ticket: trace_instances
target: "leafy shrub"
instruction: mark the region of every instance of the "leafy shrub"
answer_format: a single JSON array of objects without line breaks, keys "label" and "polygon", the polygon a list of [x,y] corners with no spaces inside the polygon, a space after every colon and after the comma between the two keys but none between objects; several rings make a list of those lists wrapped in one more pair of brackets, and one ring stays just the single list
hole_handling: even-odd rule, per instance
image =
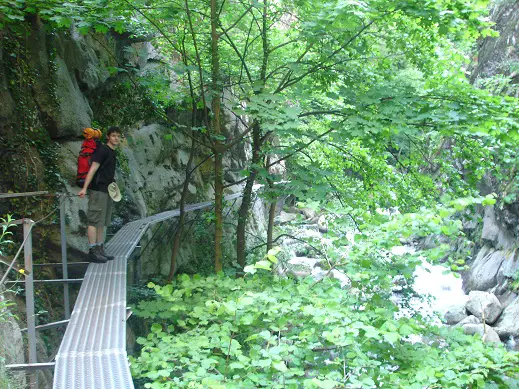
[{"label": "leafy shrub", "polygon": [[[130,361],[134,378],[147,380],[146,388],[357,388],[467,388],[483,388],[487,383],[505,384],[506,375],[519,374],[518,357],[502,348],[484,345],[480,340],[462,334],[460,330],[432,327],[414,318],[393,318],[397,308],[391,302],[382,300],[363,303],[357,294],[342,290],[336,280],[326,279],[317,283],[310,279],[298,280],[256,274],[235,280],[221,275],[205,277],[181,275],[175,285],[158,286],[151,284],[160,298],[154,301],[140,303],[137,315],[156,320],[148,337],[136,340],[142,347],[140,355]],[[412,336],[421,336],[421,342],[410,342]]]}]

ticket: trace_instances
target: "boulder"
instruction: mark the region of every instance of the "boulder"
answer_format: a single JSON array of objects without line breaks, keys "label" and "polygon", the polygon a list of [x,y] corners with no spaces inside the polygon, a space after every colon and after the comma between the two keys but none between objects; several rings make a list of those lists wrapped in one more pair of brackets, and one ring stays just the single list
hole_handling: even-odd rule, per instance
[{"label": "boulder", "polygon": [[323,215],[319,217],[317,223],[319,231],[319,232],[323,233],[327,233],[328,231],[328,223],[324,215]]},{"label": "boulder", "polygon": [[296,218],[297,220],[297,214],[291,213],[287,213],[283,211],[281,211],[281,212],[275,219],[275,223],[279,225],[286,224],[295,220]]},{"label": "boulder", "polygon": [[317,214],[315,210],[311,208],[303,208],[299,211],[304,215],[306,219],[311,219],[315,217],[316,217]]},{"label": "boulder", "polygon": [[306,257],[295,257],[291,259],[287,262],[291,265],[296,265],[303,266],[311,268],[314,268],[319,261],[319,259]]},{"label": "boulder", "polygon": [[509,290],[506,291],[506,292],[500,295],[496,295],[496,296],[499,300],[503,308],[503,310],[505,309],[516,300],[519,295],[519,294],[516,293]]},{"label": "boulder", "polygon": [[488,243],[489,245],[498,249],[512,249],[515,245],[515,237],[513,232],[509,227],[513,226],[509,223],[516,217],[510,217],[510,212],[505,209],[500,212],[499,219],[496,215],[496,212],[493,206],[486,206],[483,222],[482,239]]},{"label": "boulder", "polygon": [[56,125],[55,130],[57,132],[50,134],[54,137],[75,136],[81,135],[81,129],[85,127],[90,127],[93,113],[85,97],[80,90],[76,79],[71,76],[64,60],[57,56],[55,60],[57,68],[55,76],[56,78],[56,95],[59,96],[57,100],[58,107],[49,111],[50,115],[54,120]]},{"label": "boulder", "polygon": [[488,324],[492,324],[498,319],[501,314],[502,310],[503,310],[501,304],[495,295],[491,293],[478,291],[472,291],[469,295],[469,299],[466,306],[467,310],[479,319],[484,320]]},{"label": "boulder", "polygon": [[464,333],[468,335],[473,335],[477,334],[481,336],[483,341],[489,343],[500,343],[501,341],[499,336],[493,328],[487,325],[481,324],[465,324],[463,328]]},{"label": "boulder", "polygon": [[495,329],[498,334],[503,338],[507,338],[511,336],[519,336],[519,297],[518,297],[504,309],[499,319],[495,324]]},{"label": "boulder", "polygon": [[463,286],[465,292],[473,290],[485,291],[494,287],[498,284],[497,276],[500,268],[505,260],[509,257],[510,253],[499,250],[497,251],[489,246],[484,246],[479,252],[470,269],[467,275]]},{"label": "boulder", "polygon": [[287,274],[291,274],[297,277],[305,277],[311,275],[319,259],[304,257],[294,257],[286,263],[286,269],[283,271]]},{"label": "boulder", "polygon": [[[497,276],[496,278],[498,285],[504,286],[507,282],[513,275],[519,271],[519,260],[518,249],[506,253],[505,258],[497,272]],[[505,287],[504,289],[509,289]]]},{"label": "boulder", "polygon": [[471,315],[469,316],[468,316],[464,319],[455,325],[455,327],[461,327],[468,324],[481,324],[481,320],[474,316],[475,315]]},{"label": "boulder", "polygon": [[483,227],[482,234],[481,238],[490,242],[491,243],[496,243],[499,233],[500,228],[497,223],[494,208],[493,206],[486,206],[485,209],[483,221]]},{"label": "boulder", "polygon": [[348,287],[351,285],[351,281],[346,275],[346,274],[336,269],[333,269],[330,273],[330,275],[331,277],[340,281],[342,289],[343,288]]},{"label": "boulder", "polygon": [[449,307],[448,307],[446,312],[444,315],[445,323],[449,325],[453,325],[458,323],[467,318],[466,304],[464,303],[462,304],[453,305]]}]

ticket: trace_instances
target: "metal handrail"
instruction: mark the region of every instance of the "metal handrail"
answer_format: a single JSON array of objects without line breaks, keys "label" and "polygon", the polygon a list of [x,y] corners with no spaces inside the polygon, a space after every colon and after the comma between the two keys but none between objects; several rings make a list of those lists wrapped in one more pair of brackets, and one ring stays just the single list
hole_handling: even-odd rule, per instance
[{"label": "metal handrail", "polygon": [[[91,264],[86,273],[68,326],[56,357],[53,389],[84,389],[88,388],[105,389],[133,389],[133,384],[126,355],[126,321],[128,317],[126,295],[127,262],[149,227],[180,216],[178,209],[161,213],[128,223],[118,231],[105,247],[107,252],[116,258],[104,264]],[[201,203],[188,205],[184,208],[186,213],[213,207],[214,201]],[[224,197],[228,201],[241,197],[241,193]]]},{"label": "metal handrail", "polygon": [[[28,349],[28,364],[7,365],[8,369],[17,370],[24,369],[27,371],[44,368],[52,368],[55,363],[38,363],[36,351],[36,330],[48,328],[66,324],[70,318],[69,283],[79,281],[77,280],[68,280],[68,271],[66,241],[65,198],[71,195],[66,194],[50,193],[45,191],[39,192],[13,193],[0,193],[0,198],[9,198],[35,196],[45,196],[52,197],[56,196],[60,198],[60,204],[51,212],[40,219],[36,221],[26,218],[1,223],[2,227],[22,224],[24,237],[23,241],[5,273],[0,281],[0,287],[8,282],[7,278],[17,262],[19,256],[23,249],[25,258],[24,269],[15,269],[25,276],[25,280],[15,281],[25,283],[27,323]],[[62,254],[63,280],[34,280],[33,271],[32,244],[32,230],[35,225],[42,222],[60,210],[60,223]],[[35,282],[53,282],[64,283],[64,300],[65,320],[57,324],[52,323],[36,326],[36,322],[34,296],[34,286]],[[31,387],[38,387],[37,376],[33,375],[28,376]]]},{"label": "metal handrail", "polygon": [[[19,222],[24,223],[30,224],[29,230],[27,231],[27,235],[23,234],[25,235],[24,240],[18,250],[16,254],[1,280],[0,281],[0,288],[2,287],[6,280],[10,272],[13,268],[16,262],[19,255],[24,247],[25,247],[26,243],[30,236],[30,232],[31,232],[35,222],[30,219],[21,219],[19,220],[13,221],[12,225],[17,224],[21,224],[15,222]],[[24,230],[25,228],[25,224],[24,225]]]}]

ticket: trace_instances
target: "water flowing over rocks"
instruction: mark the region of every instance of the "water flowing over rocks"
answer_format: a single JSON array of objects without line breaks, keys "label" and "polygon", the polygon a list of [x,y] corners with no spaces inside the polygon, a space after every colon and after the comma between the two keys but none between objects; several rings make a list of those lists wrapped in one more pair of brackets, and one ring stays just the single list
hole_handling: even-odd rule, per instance
[{"label": "water flowing over rocks", "polygon": [[[434,266],[424,261],[415,271],[415,282],[417,292],[422,295],[431,295],[435,298],[428,304],[416,299],[415,307],[423,312],[438,312],[443,314],[445,324],[462,328],[465,333],[471,335],[479,334],[485,342],[496,343],[513,341],[519,333],[519,300],[514,293],[498,295],[485,291],[488,287],[497,290],[498,283],[516,264],[515,251],[505,250],[495,250],[488,246],[483,246],[469,276],[462,285],[462,279],[451,274],[445,274],[445,267],[441,265]],[[305,224],[320,216],[309,212],[301,212],[292,208],[291,212],[281,212],[283,223],[287,224],[302,216],[301,224],[292,232],[293,236],[285,238],[282,244],[289,253],[289,259],[277,268],[279,273],[300,277],[311,276],[318,281],[326,276],[338,279],[343,287],[349,287],[349,278],[338,270],[330,267],[321,257],[320,253],[300,241],[305,240],[313,246],[327,245],[325,236],[317,224]],[[392,248],[392,255],[404,255],[416,251],[412,246],[402,246]],[[467,296],[464,291],[470,281],[478,283],[485,290],[471,290]],[[501,235],[497,233],[493,235],[497,240]],[[493,219],[489,217],[487,222]]]}]

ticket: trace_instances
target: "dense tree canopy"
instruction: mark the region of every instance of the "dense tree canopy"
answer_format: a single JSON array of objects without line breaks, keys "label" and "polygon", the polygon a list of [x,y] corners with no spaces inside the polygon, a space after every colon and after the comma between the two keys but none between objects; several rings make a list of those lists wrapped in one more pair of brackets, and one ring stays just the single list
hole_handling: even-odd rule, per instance
[{"label": "dense tree canopy", "polygon": [[[444,261],[453,271],[463,268],[470,244],[462,230],[463,212],[476,206],[514,201],[516,195],[513,189],[497,200],[493,194],[481,198],[476,185],[491,168],[502,177],[515,169],[514,148],[518,135],[518,100],[491,95],[472,86],[467,79],[468,59],[476,39],[494,34],[486,18],[487,1],[471,0],[336,0],[324,2],[302,0],[258,1],[198,0],[94,0],[48,1],[0,0],[0,26],[16,32],[24,18],[39,17],[52,29],[72,28],[82,33],[116,33],[150,41],[160,52],[165,65],[143,75],[127,65],[111,69],[113,74],[127,74],[147,89],[149,98],[165,120],[164,109],[175,106],[203,113],[201,123],[186,129],[170,124],[174,131],[185,131],[213,162],[215,197],[215,271],[230,270],[221,255],[223,174],[222,158],[239,142],[250,142],[252,153],[243,174],[245,184],[236,233],[238,269],[245,277],[236,279],[222,275],[191,278],[185,275],[166,286],[151,285],[156,298],[140,304],[137,315],[155,321],[148,336],[139,339],[143,351],[131,361],[134,375],[150,388],[425,388],[467,388],[506,387],[517,374],[517,356],[441,328],[433,327],[417,311],[403,317],[400,306],[390,300],[395,282],[401,282],[407,299],[412,293],[413,270],[420,261],[416,255],[392,256],[391,247],[430,235],[457,245],[455,254],[445,243],[423,253],[430,262]],[[330,230],[326,258],[331,269],[340,269],[352,283],[347,293],[334,281],[280,279],[269,272],[278,259],[273,251],[246,256],[247,243],[245,233],[255,181],[265,184],[263,195],[274,211],[277,197],[287,195],[326,213]],[[242,125],[241,137],[227,138],[224,126],[236,118]],[[273,231],[269,229],[267,248],[273,247]],[[399,209],[392,218],[380,210]]]}]

